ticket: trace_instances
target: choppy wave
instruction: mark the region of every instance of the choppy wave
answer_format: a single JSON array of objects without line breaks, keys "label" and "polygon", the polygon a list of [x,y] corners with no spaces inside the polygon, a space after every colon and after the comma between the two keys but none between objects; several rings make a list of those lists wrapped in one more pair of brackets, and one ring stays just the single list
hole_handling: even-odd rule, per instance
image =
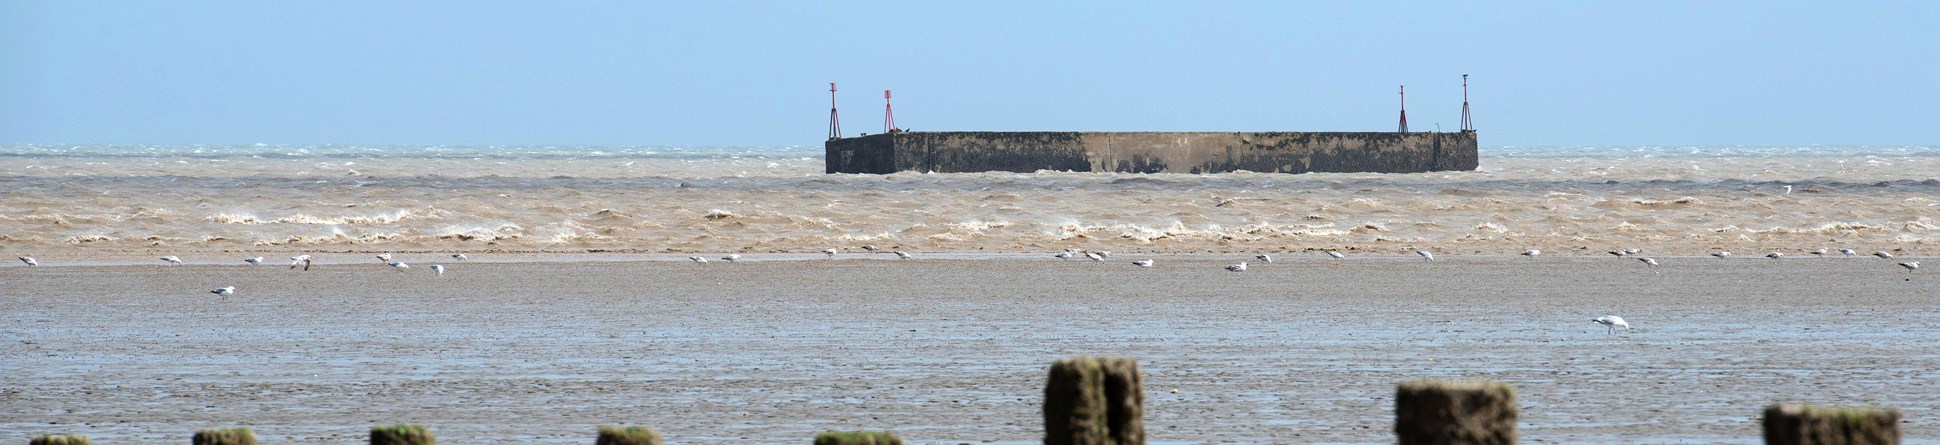
[{"label": "choppy wave", "polygon": [[1696,254],[1709,250],[1803,250],[1840,244],[1866,249],[1932,249],[1940,212],[1940,150],[1928,147],[1486,148],[1479,171],[1412,174],[1100,174],[1059,172],[947,174],[824,175],[818,147],[628,148],[578,147],[22,147],[0,148],[0,152],[0,248],[24,252],[65,249],[469,249],[801,252],[873,244],[911,250],[1032,251],[1079,247],[1121,251],[1442,250],[1511,253],[1533,246],[1552,253],[1597,252],[1622,245]]}]

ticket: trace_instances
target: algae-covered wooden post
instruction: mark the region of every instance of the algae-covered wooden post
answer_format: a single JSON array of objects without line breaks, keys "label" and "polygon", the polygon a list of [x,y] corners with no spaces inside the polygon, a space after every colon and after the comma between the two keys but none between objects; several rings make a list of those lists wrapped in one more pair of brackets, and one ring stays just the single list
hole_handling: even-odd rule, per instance
[{"label": "algae-covered wooden post", "polygon": [[230,429],[205,429],[196,431],[192,438],[192,445],[257,445],[257,440],[250,428],[232,428]]},{"label": "algae-covered wooden post", "polygon": [[599,426],[596,445],[662,445],[662,440],[658,432],[650,428],[635,426],[624,427],[616,426]]},{"label": "algae-covered wooden post", "polygon": [[424,425],[399,424],[372,427],[370,438],[370,445],[435,445],[436,441],[431,432]]},{"label": "algae-covered wooden post", "polygon": [[1773,445],[1898,445],[1901,441],[1899,422],[1901,418],[1899,411],[1887,409],[1834,408],[1789,404],[1776,404],[1767,408],[1764,413],[1763,425],[1765,444]]},{"label": "algae-covered wooden post", "polygon": [[904,441],[893,433],[881,431],[826,431],[815,436],[814,445],[905,445]]},{"label": "algae-covered wooden post", "polygon": [[1045,445],[1128,445],[1146,443],[1142,423],[1143,409],[1142,378],[1136,361],[1128,358],[1096,357],[1081,356],[1056,361],[1051,366],[1043,409],[1046,423]]},{"label": "algae-covered wooden post", "polygon": [[30,445],[89,445],[90,441],[88,437],[84,435],[70,434],[52,434],[50,435],[39,435],[30,437]]},{"label": "algae-covered wooden post", "polygon": [[1395,432],[1401,445],[1515,445],[1518,410],[1511,387],[1500,382],[1419,380],[1400,384],[1397,391]]}]

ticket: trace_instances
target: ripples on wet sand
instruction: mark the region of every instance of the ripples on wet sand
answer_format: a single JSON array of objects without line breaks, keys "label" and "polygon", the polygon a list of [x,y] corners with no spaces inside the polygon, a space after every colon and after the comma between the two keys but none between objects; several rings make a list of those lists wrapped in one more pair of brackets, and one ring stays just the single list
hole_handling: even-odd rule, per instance
[{"label": "ripples on wet sand", "polygon": [[[1626,259],[1450,255],[1433,262],[1399,256],[1355,256],[1339,263],[1300,255],[1232,274],[1219,269],[1243,255],[1157,256],[1157,268],[1134,268],[1125,253],[1105,262],[1008,256],[898,261],[886,254],[823,260],[757,256],[738,264],[694,265],[677,256],[503,257],[479,255],[440,278],[420,269],[403,275],[360,255],[341,255],[308,274],[271,266],[148,265],[8,267],[0,270],[0,303],[10,321],[0,332],[6,389],[0,392],[0,437],[66,431],[92,435],[100,443],[181,443],[197,428],[247,424],[270,443],[360,443],[370,424],[424,422],[451,443],[585,443],[597,424],[634,423],[660,427],[671,443],[799,443],[826,429],[889,428],[919,443],[1034,443],[1040,439],[1043,373],[1050,360],[1080,353],[1137,357],[1146,371],[1147,428],[1155,442],[1389,443],[1393,384],[1423,377],[1499,379],[1516,385],[1529,443],[1759,443],[1758,411],[1781,401],[1896,407],[1906,412],[1908,444],[1933,437],[1940,324],[1933,314],[1936,281],[1876,259],[1730,259],[1665,256],[1662,276]],[[1639,329],[1626,336],[1608,336],[1590,317],[1624,315]],[[220,300],[205,290],[236,285],[238,296]],[[422,264],[446,258],[407,254],[399,259]]]}]

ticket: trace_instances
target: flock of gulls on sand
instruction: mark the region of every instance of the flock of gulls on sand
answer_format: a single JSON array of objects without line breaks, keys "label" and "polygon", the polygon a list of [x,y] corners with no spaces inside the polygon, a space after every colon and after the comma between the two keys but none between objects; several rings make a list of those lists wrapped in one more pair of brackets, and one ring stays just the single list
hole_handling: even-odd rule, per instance
[{"label": "flock of gulls on sand", "polygon": [[[1068,248],[1053,255],[1054,258],[1068,260],[1082,257],[1094,261],[1106,261],[1112,252]],[[1642,263],[1656,275],[1660,262],[1652,257],[1641,256],[1641,249],[1630,248],[1606,252],[1619,258],[1634,258]],[[1601,316],[1590,321],[1608,327],[1608,333],[1613,334],[1620,328],[1629,333],[1631,327],[1623,318],[1616,316]],[[380,261],[399,272],[408,271],[412,266],[401,261],[396,261],[390,253],[374,255]],[[291,257],[290,269],[309,270],[313,264],[313,256],[304,254]],[[233,285],[208,291],[213,294],[225,297],[234,295],[238,290]],[[1223,267],[1229,272],[1245,272],[1249,268],[1247,260]],[[186,264],[183,259],[174,254],[158,258],[170,266]],[[1910,260],[1896,263],[1911,274],[1921,266],[1919,262]],[[1154,267],[1154,259],[1131,260],[1132,265],[1142,268]],[[241,259],[247,264],[257,266],[264,264],[266,258],[259,256]],[[1858,257],[1859,252],[1842,246],[1835,251],[1846,257]],[[1346,259],[1346,255],[1336,250],[1324,250],[1324,254],[1336,260]],[[35,257],[18,257],[26,266],[33,267],[41,265]],[[1419,250],[1416,255],[1428,261],[1433,261],[1437,258],[1431,251]],[[1271,263],[1275,260],[1271,254],[1256,254],[1253,259],[1266,263]],[[1541,249],[1528,249],[1519,255],[1534,258],[1542,255]],[[1822,259],[1832,251],[1826,248],[1819,248],[1809,253]],[[1894,259],[1894,254],[1878,250],[1870,255],[1882,259]],[[738,262],[743,255],[729,254],[718,259],[730,263]],[[1733,255],[1730,251],[1718,251],[1708,255],[1725,260]],[[913,255],[902,250],[890,251],[900,259],[914,259]],[[689,261],[706,265],[710,260],[702,256],[688,256]],[[1786,256],[1781,252],[1771,252],[1762,256],[1776,261]],[[441,264],[432,264],[431,269],[438,275],[443,275],[447,268]],[[832,259],[841,252],[837,249],[823,249],[822,254]],[[466,261],[469,257],[463,253],[449,254],[454,261]],[[870,253],[881,253],[877,246],[865,245],[860,248]]]}]

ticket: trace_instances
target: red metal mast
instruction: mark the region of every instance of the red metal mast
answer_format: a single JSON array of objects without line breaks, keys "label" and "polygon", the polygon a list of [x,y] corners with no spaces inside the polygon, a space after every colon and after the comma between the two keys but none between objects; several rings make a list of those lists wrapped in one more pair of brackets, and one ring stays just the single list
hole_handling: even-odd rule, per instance
[{"label": "red metal mast", "polygon": [[885,90],[884,94],[885,102],[885,121],[884,132],[887,133],[898,132],[899,130],[895,124],[893,116],[893,109],[890,104],[891,92],[890,90]]},{"label": "red metal mast", "polygon": [[1398,132],[1403,133],[1408,133],[1408,126],[1405,111],[1405,85],[1402,85],[1400,89],[1401,101],[1401,106],[1399,126]]},{"label": "red metal mast", "polygon": [[830,83],[831,103],[831,115],[829,127],[829,139],[833,140],[841,137],[841,132],[839,122],[839,116],[837,112],[835,95],[836,91],[836,83]]},{"label": "red metal mast", "polygon": [[1461,119],[1462,131],[1474,131],[1470,115],[1470,108],[1467,91],[1467,86],[1468,74],[1462,75],[1463,81],[1463,87],[1464,101],[1462,107],[1462,114]]}]

